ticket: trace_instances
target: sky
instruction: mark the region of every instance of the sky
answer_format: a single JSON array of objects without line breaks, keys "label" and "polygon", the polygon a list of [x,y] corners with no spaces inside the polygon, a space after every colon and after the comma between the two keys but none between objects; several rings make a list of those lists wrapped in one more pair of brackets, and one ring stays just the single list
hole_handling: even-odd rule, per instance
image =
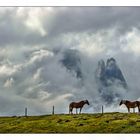
[{"label": "sky", "polygon": [[[140,7],[1,7],[0,10],[0,115],[8,115],[12,116],[17,115],[24,115],[24,110],[27,106],[29,115],[35,115],[48,114],[52,113],[52,106],[55,106],[55,113],[68,113],[68,107],[70,102],[88,99],[90,103],[90,106],[84,105],[83,112],[93,113],[95,111],[94,107],[98,104],[100,106],[105,104],[100,97],[94,74],[97,68],[98,61],[102,59],[105,61],[110,57],[114,57],[125,78],[129,88],[129,90],[122,95],[124,99],[137,100],[140,98],[140,49],[139,45],[140,39],[140,15],[139,17]],[[64,57],[66,52],[71,50],[77,52],[80,59],[80,68],[84,77],[83,81],[76,77],[75,73],[73,71],[69,71],[61,62]],[[105,108],[105,111],[119,111],[127,112],[125,106],[112,105]]]}]

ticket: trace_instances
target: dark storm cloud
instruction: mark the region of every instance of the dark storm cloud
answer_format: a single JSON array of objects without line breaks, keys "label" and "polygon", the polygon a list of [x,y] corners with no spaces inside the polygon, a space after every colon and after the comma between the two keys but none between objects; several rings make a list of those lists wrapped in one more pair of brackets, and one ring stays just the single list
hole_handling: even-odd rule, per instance
[{"label": "dark storm cloud", "polygon": [[[93,33],[98,31],[99,30],[109,29],[111,28],[118,27],[119,32],[121,33],[126,32],[130,30],[134,27],[139,28],[139,20],[140,22],[139,12],[140,8],[138,7],[83,7],[85,8],[77,7],[70,7],[64,8],[66,7],[62,8],[59,8],[55,9],[56,11],[54,15],[55,17],[52,21],[50,28],[48,30],[50,34],[51,35],[55,35],[63,33],[76,32],[91,32]],[[47,25],[46,27],[45,25],[46,20],[44,23],[45,28],[47,29]]]},{"label": "dark storm cloud", "polygon": [[[50,13],[49,18],[47,16],[47,12],[44,8],[40,8],[41,10],[44,15],[40,22],[42,22],[42,26],[46,32],[49,34],[46,36],[40,36],[40,34],[34,30],[32,30],[25,25],[24,22],[29,16],[28,11],[35,8],[28,9],[27,7],[25,11],[23,11],[25,14],[22,18],[18,16],[17,15],[18,8],[14,8],[5,10],[6,9],[2,8],[0,8],[6,12],[1,13],[0,22],[1,20],[0,28],[1,32],[0,33],[0,41],[1,45],[9,44],[35,44],[42,44],[49,41],[49,40],[53,39],[53,36],[58,36],[56,35],[65,33],[63,34],[74,32],[85,32],[94,33],[98,31],[99,30],[103,30],[113,28],[117,28],[118,33],[122,34],[130,30],[134,27],[139,29],[139,23],[140,19],[139,14],[139,7],[83,7],[85,8],[77,7],[56,7],[58,8],[53,8],[54,12]],[[37,15],[33,15],[34,17]]]},{"label": "dark storm cloud", "polygon": [[[45,18],[46,15],[47,17],[47,11],[45,11],[43,7],[42,9],[44,10],[44,14],[45,15],[41,22],[42,22],[44,29],[48,32],[48,36],[46,37],[47,36],[42,37],[38,32],[31,30],[26,26],[25,27],[24,21],[29,17],[28,13],[29,9],[25,10],[25,16],[22,18],[17,16],[17,12],[18,8],[14,8],[9,10],[5,10],[5,12],[1,13],[0,22],[1,20],[0,28],[1,32],[0,33],[0,41],[1,45],[7,44],[9,43],[11,44],[16,43],[21,44],[19,43],[26,44],[40,44],[44,42],[49,41],[48,38],[52,40],[52,37],[57,35],[60,34],[74,32],[88,32],[93,33],[98,31],[99,30],[109,29],[112,28],[117,27],[119,32],[123,32],[122,33],[126,32],[130,30],[134,27],[139,28],[139,23],[140,19],[139,14],[139,8],[137,7],[104,7],[83,7],[85,8],[77,7],[59,7],[57,8],[53,8],[54,12],[50,14],[51,18]],[[0,9],[4,10],[4,7]],[[31,8],[34,9],[36,8]]]},{"label": "dark storm cloud", "polygon": [[[0,95],[1,99],[0,102],[0,106],[4,106],[5,110],[1,108],[0,115],[6,114],[11,115],[13,113],[18,114],[22,114],[25,106],[28,106],[32,111],[29,113],[34,114],[50,113],[53,105],[57,106],[56,111],[57,113],[66,112],[68,111],[68,106],[69,102],[78,100],[89,99],[91,106],[89,107],[86,106],[84,111],[93,111],[93,106],[94,108],[98,103],[101,107],[100,101],[102,100],[98,92],[98,86],[95,79],[95,73],[97,66],[98,60],[103,59],[105,60],[109,57],[115,57],[118,64],[121,69],[130,89],[127,93],[120,88],[116,89],[121,93],[124,98],[133,99],[139,98],[139,93],[140,89],[138,85],[140,83],[139,76],[140,67],[139,66],[140,56],[139,58],[140,50],[138,46],[140,32],[139,31],[140,16],[139,15],[140,7],[51,7],[35,7],[29,8],[1,8],[0,11],[0,90],[1,88]],[[83,79],[77,78],[75,71],[76,71],[77,67],[73,70],[69,69],[62,64],[62,60],[66,58],[70,63],[68,54],[72,52],[77,52],[79,61],[78,68],[82,74]],[[109,111],[122,110],[116,106],[113,105],[105,110]],[[9,113],[9,105],[12,109]]]}]

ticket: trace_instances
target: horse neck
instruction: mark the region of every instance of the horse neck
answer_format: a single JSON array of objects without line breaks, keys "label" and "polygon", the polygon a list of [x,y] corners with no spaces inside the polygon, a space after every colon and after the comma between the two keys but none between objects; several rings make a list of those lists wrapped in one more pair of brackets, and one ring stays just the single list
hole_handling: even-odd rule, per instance
[{"label": "horse neck", "polygon": [[127,105],[130,103],[134,103],[132,102],[127,100],[126,99],[124,104]]},{"label": "horse neck", "polygon": [[83,101],[83,105],[87,104],[87,102]]},{"label": "horse neck", "polygon": [[126,105],[128,101],[126,100],[124,100],[122,104],[125,104]]}]

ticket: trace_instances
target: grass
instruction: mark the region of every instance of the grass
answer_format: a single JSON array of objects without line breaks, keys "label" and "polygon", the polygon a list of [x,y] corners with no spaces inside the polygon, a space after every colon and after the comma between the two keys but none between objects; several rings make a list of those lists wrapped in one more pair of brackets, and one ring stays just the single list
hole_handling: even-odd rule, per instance
[{"label": "grass", "polygon": [[0,117],[0,133],[140,133],[140,115],[132,113],[131,114],[114,112],[112,113],[96,114],[90,114],[70,115],[66,114],[54,115],[35,116],[21,117]]}]

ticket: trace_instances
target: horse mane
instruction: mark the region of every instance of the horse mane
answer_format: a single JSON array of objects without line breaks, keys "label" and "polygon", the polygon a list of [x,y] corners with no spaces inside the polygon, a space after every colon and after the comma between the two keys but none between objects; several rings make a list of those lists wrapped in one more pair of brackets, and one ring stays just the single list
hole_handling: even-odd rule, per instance
[{"label": "horse mane", "polygon": [[129,103],[131,101],[125,100],[125,103]]},{"label": "horse mane", "polygon": [[124,100],[126,104],[129,103],[136,102],[138,101],[134,101]]},{"label": "horse mane", "polygon": [[129,103],[131,101],[127,100],[121,100],[126,102],[124,103]]}]

